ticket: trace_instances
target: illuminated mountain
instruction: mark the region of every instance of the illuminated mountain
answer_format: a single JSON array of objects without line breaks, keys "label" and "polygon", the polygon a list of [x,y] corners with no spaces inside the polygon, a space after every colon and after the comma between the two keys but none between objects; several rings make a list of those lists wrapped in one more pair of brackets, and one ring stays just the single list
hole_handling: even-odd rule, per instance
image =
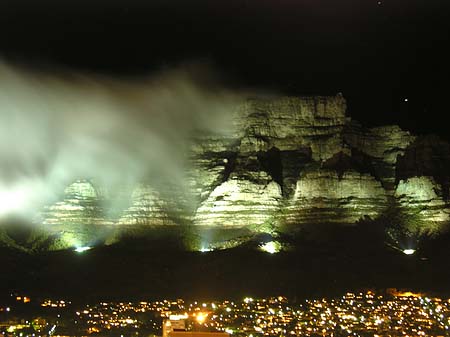
[{"label": "illuminated mountain", "polygon": [[[212,134],[199,131],[186,155],[190,166],[183,178],[186,183],[182,186],[169,182],[162,188],[149,182],[113,189],[83,177],[66,188],[59,201],[44,208],[35,221],[42,232],[50,232],[53,241],[46,248],[53,249],[116,242],[124,235],[151,236],[166,230],[188,238],[187,246],[191,249],[229,247],[263,233],[273,235],[297,232],[307,225],[320,224],[353,224],[364,221],[379,227],[381,222],[388,227],[392,236],[404,234],[409,236],[434,235],[446,229],[449,219],[450,145],[436,137],[416,137],[396,126],[367,128],[346,116],[346,100],[340,94],[333,97],[293,97],[250,99],[235,111],[230,132],[226,134]],[[207,234],[216,228],[221,234]]]}]

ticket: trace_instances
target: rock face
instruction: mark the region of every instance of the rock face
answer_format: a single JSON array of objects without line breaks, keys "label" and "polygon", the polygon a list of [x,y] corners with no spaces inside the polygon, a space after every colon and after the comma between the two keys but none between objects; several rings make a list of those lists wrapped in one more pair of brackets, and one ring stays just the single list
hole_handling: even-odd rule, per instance
[{"label": "rock face", "polygon": [[69,225],[74,224],[98,225],[105,224],[111,224],[112,222],[107,220],[105,216],[104,217],[105,212],[103,208],[102,201],[105,197],[96,189],[92,183],[86,180],[79,180],[67,187],[64,191],[64,199],[52,205],[48,206],[43,214],[44,216],[41,221],[44,225],[57,226],[63,224]]},{"label": "rock face", "polygon": [[230,179],[216,187],[211,193],[206,200],[202,202],[195,215],[194,222],[197,225],[210,226],[240,226],[244,223],[254,228],[264,226],[265,224],[274,222],[281,208],[282,195],[280,185],[264,172],[260,172],[259,176],[248,179],[241,179],[237,176],[233,175]]},{"label": "rock face", "polygon": [[239,119],[241,140],[239,150],[242,155],[268,151],[272,148],[276,148],[280,151],[297,151],[303,148],[309,148],[312,160],[317,161],[326,160],[342,149],[344,138],[343,130],[348,120],[346,116],[346,103],[342,95],[334,97],[295,98],[289,97],[271,100],[250,100],[241,107]]},{"label": "rock face", "polygon": [[401,130],[398,126],[392,125],[367,129],[362,127],[357,123],[353,122],[348,125],[345,135],[346,142],[353,150],[355,156],[365,157],[366,166],[371,172],[383,185],[386,189],[391,190],[395,188],[396,176],[397,159],[399,155],[403,155],[410,144],[414,141],[416,137],[412,136],[409,132]]},{"label": "rock face", "polygon": [[342,223],[354,223],[365,217],[369,217],[373,219],[377,218],[387,205],[386,191],[382,187],[381,183],[372,176],[368,174],[361,173],[351,170],[345,172],[340,176],[335,170],[328,170],[318,169],[301,174],[297,183],[296,190],[289,207],[289,216],[287,220],[294,225],[299,222],[319,223],[324,221]]},{"label": "rock face", "polygon": [[405,225],[408,230],[412,232],[418,232],[421,234],[427,234],[439,231],[439,227],[443,224],[447,224],[450,219],[450,210],[446,201],[443,200],[442,190],[439,184],[435,182],[434,177],[424,176],[413,177],[399,182],[396,189],[395,194],[401,206],[401,210],[409,220]]},{"label": "rock face", "polygon": [[81,228],[108,227],[126,231],[133,226],[152,228],[168,226],[187,226],[191,228],[245,228],[254,233],[274,233],[280,230],[296,230],[306,224],[327,223],[352,224],[362,220],[368,221],[377,219],[394,206],[416,220],[417,226],[408,228],[411,233],[432,234],[445,229],[449,221],[450,145],[435,137],[418,138],[396,126],[366,128],[346,116],[346,100],[340,94],[332,97],[293,97],[250,99],[234,111],[231,131],[227,134],[210,134],[198,132],[193,139],[187,156],[190,167],[186,173],[186,187],[168,186],[165,191],[144,183],[132,187],[128,192],[108,191],[108,187],[97,186],[95,182],[81,179],[68,187],[60,201],[43,209],[38,220],[59,237],[68,236],[68,240],[60,239],[58,246],[74,246],[74,237],[84,237],[76,231]]}]

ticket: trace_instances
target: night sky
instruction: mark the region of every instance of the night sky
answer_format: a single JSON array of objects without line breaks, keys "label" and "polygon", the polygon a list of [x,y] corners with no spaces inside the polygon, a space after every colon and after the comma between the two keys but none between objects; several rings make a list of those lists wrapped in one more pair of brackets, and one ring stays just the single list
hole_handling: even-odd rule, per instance
[{"label": "night sky", "polygon": [[118,76],[141,76],[188,61],[204,62],[214,66],[228,85],[238,88],[260,88],[288,94],[335,94],[341,91],[347,99],[351,116],[367,125],[398,123],[404,128],[420,133],[436,132],[446,138],[446,125],[442,122],[448,112],[447,98],[449,71],[448,33],[450,26],[448,1],[440,0],[242,0],[213,1],[199,0],[133,1],[43,1],[3,0],[0,4],[0,55],[5,60],[51,71],[53,67],[66,68]]}]

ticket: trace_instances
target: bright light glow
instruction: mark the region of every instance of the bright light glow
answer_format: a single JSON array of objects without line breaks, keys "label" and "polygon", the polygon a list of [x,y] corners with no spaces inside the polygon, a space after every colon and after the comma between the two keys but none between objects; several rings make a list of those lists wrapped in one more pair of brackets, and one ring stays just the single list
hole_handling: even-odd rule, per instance
[{"label": "bright light glow", "polygon": [[0,191],[0,216],[17,211],[25,204],[26,198],[26,194],[24,190],[18,189],[13,190],[6,190]]},{"label": "bright light glow", "polygon": [[247,304],[251,302],[253,302],[253,298],[247,297],[245,299],[244,297],[244,302]]},{"label": "bright light glow", "polygon": [[196,315],[196,319],[199,324],[203,324],[207,317],[207,314],[201,312]]},{"label": "bright light glow", "polygon": [[200,252],[209,252],[213,250],[213,249],[205,247],[201,247],[200,250]]},{"label": "bright light glow", "polygon": [[404,292],[395,292],[394,295],[400,297],[415,297],[419,298],[424,294],[419,293],[415,293],[408,291]]},{"label": "bright light glow", "polygon": [[80,246],[82,247],[77,247],[75,248],[75,252],[80,253],[82,253],[91,249],[92,249],[92,247],[86,246]]},{"label": "bright light glow", "polygon": [[169,316],[169,319],[174,321],[179,320],[183,320],[188,318],[188,314],[186,313],[184,314],[173,314]]},{"label": "bright light glow", "polygon": [[407,249],[403,250],[403,253],[407,255],[411,255],[415,253],[415,250],[413,249]]},{"label": "bright light glow", "polygon": [[277,241],[271,241],[264,244],[262,244],[259,248],[263,251],[272,254],[280,252],[281,248],[281,244]]}]

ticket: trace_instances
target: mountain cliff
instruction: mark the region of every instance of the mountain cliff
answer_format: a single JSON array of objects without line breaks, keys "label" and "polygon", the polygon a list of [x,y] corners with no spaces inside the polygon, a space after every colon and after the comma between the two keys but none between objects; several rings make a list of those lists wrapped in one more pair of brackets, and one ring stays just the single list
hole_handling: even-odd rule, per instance
[{"label": "mountain cliff", "polygon": [[[447,229],[450,218],[449,192],[450,182],[450,144],[434,136],[417,137],[395,126],[366,128],[346,115],[346,102],[341,94],[331,97],[283,97],[248,100],[233,112],[230,132],[218,134],[199,132],[193,138],[186,156],[187,166],[182,186],[169,182],[163,187],[146,182],[113,190],[83,176],[66,188],[57,202],[44,207],[35,219],[35,230],[50,234],[49,239],[38,241],[37,247],[46,242],[45,250],[114,242],[127,233],[133,235],[153,235],[168,228],[176,228],[183,237],[196,237],[188,245],[190,249],[228,247],[262,233],[275,236],[279,233],[293,233],[313,224],[337,224],[348,225],[363,222],[386,227],[395,242],[399,235],[413,236],[435,235]],[[229,232],[222,235],[210,235],[210,229]]]}]

